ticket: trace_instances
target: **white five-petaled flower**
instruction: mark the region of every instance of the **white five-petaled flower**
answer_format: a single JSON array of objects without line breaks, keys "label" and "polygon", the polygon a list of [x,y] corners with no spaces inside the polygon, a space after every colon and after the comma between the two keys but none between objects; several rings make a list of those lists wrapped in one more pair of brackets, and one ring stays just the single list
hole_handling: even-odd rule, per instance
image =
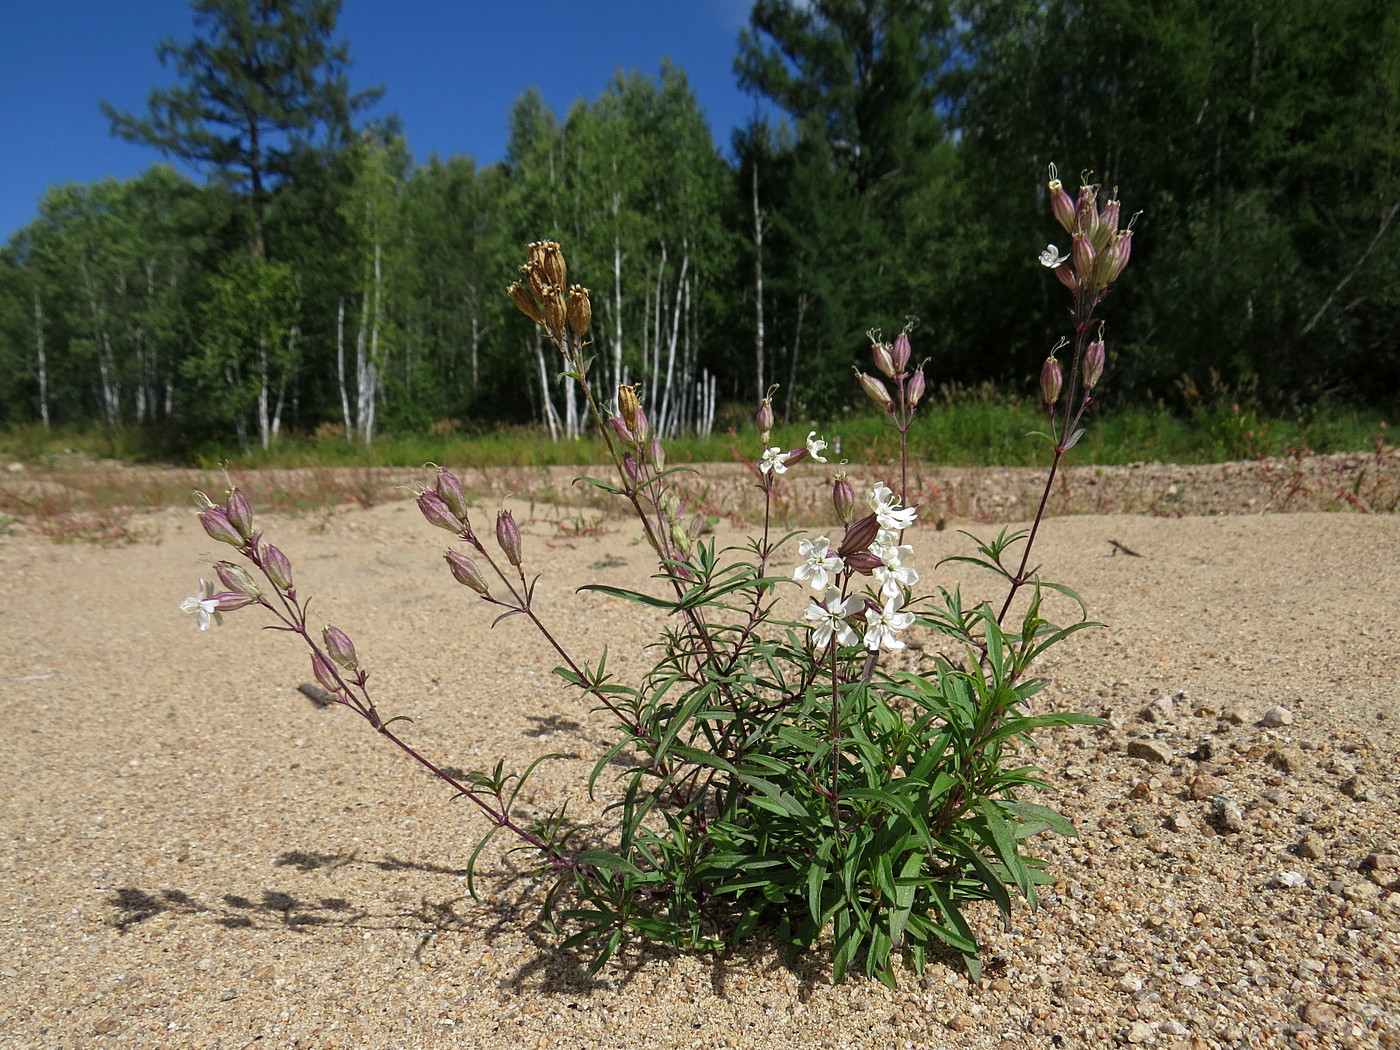
[{"label": "white five-petaled flower", "polygon": [[222,620],[218,608],[218,604],[213,597],[215,592],[212,582],[200,579],[198,594],[184,599],[180,607],[182,611],[195,614],[199,630],[207,630],[212,619],[215,624],[221,625]]},{"label": "white five-petaled flower", "polygon": [[903,565],[896,560],[892,563],[888,562],[874,568],[872,575],[880,584],[880,594],[887,599],[895,599],[902,596],[902,588],[911,588],[919,581],[919,574],[913,566]]},{"label": "white five-petaled flower", "polygon": [[879,612],[867,608],[866,617],[868,628],[864,637],[864,644],[867,650],[874,651],[881,649],[893,650],[905,648],[905,643],[896,636],[896,632],[907,629],[915,620],[912,613],[898,611],[900,602],[899,597],[889,597]]},{"label": "white five-petaled flower", "polygon": [[812,430],[809,434],[806,441],[806,446],[811,458],[817,462],[826,463],[827,459],[819,454],[828,447],[828,443],[823,439],[816,438],[816,432]]},{"label": "white five-petaled flower", "polygon": [[877,483],[869,498],[869,504],[876,515],[877,521],[881,529],[896,531],[902,531],[912,526],[917,516],[917,510],[913,508],[898,508],[898,499],[888,487],[882,483]]},{"label": "white five-petaled flower", "polygon": [[843,599],[835,588],[829,588],[822,603],[812,602],[804,612],[803,618],[813,624],[813,643],[819,648],[826,648],[834,634],[839,645],[854,645],[857,640],[857,634],[845,619],[858,611],[863,602],[859,596],[853,595]]},{"label": "white five-petaled flower", "polygon": [[1059,268],[1069,257],[1069,253],[1060,253],[1058,247],[1053,243],[1047,245],[1046,249],[1040,253],[1039,258],[1041,265],[1051,269]]},{"label": "white five-petaled flower", "polygon": [[813,591],[820,594],[826,591],[828,586],[828,576],[834,576],[841,569],[843,562],[841,558],[830,553],[829,546],[829,537],[819,536],[810,541],[806,540],[799,541],[798,552],[806,560],[793,571],[793,578],[798,582],[808,584]]},{"label": "white five-petaled flower", "polygon": [[760,472],[764,474],[774,473],[781,474],[787,472],[786,452],[779,447],[775,446],[767,449],[763,452],[759,467]]}]

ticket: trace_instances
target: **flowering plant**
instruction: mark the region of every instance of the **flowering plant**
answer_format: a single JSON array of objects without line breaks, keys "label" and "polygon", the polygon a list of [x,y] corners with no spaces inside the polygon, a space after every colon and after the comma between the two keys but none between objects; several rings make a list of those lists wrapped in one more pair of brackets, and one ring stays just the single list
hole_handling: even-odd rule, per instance
[{"label": "flowering plant", "polygon": [[[1023,845],[1041,830],[1073,835],[1071,823],[1052,809],[1016,798],[1018,789],[1042,783],[1016,755],[1037,728],[1098,720],[1071,713],[1028,714],[1028,702],[1045,684],[1029,672],[1044,651],[1089,623],[1054,626],[1042,615],[1042,593],[1051,585],[1026,568],[1046,501],[1028,533],[1004,533],[963,559],[996,572],[1008,591],[1002,604],[966,603],[958,590],[915,595],[920,579],[906,535],[918,523],[918,509],[907,505],[908,432],[925,390],[923,367],[912,365],[908,329],[888,343],[871,333],[876,376],[858,372],[859,383],[900,434],[899,475],[860,494],[842,470],[832,478],[832,529],[809,538],[775,537],[770,527],[773,495],[784,474],[805,460],[825,465],[826,444],[813,432],[799,449],[770,444],[774,411],[765,398],[756,417],[761,452],[753,469],[766,506],[761,528],[745,547],[721,549],[686,510],[681,488],[633,387],[620,386],[613,404],[601,404],[584,354],[591,315],[587,289],[570,285],[559,245],[538,241],[508,294],[554,343],[607,443],[617,475],[588,481],[629,504],[659,564],[657,594],[595,584],[586,587],[658,610],[666,616],[657,664],[634,684],[615,680],[602,653],[594,665],[574,657],[551,630],[526,577],[527,553],[511,513],[502,510],[489,533],[478,532],[461,482],[445,468],[416,497],[422,515],[461,544],[444,555],[451,576],[503,614],[526,616],[561,660],[555,673],[612,721],[616,737],[595,763],[586,790],[608,797],[607,824],[585,829],[559,813],[529,813],[519,798],[534,769],[454,774],[418,752],[376,710],[355,644],[336,626],[312,631],[287,557],[254,530],[252,508],[236,488],[218,506],[205,497],[200,517],[209,536],[233,546],[252,569],[223,560],[213,567],[226,591],[206,585],[183,605],[205,626],[220,613],[258,604],[309,647],[314,676],[335,700],[481,810],[491,828],[470,859],[500,830],[514,837],[551,880],[543,915],[563,935],[562,948],[588,947],[595,972],[631,937],[687,949],[719,949],[767,924],[797,953],[821,944],[829,953],[835,980],[855,969],[893,984],[897,958],[921,972],[931,953],[951,947],[976,977],[980,954],[965,906],[986,899],[1009,917],[1013,891],[1032,904],[1048,875]],[[1071,202],[1052,172],[1051,204],[1074,241],[1070,254],[1050,248],[1040,257],[1074,293],[1075,341],[1068,384],[1052,356],[1040,381],[1055,450],[1046,495],[1104,368],[1103,341],[1087,339],[1096,308],[1127,260],[1131,232],[1117,230],[1118,201],[1099,207],[1092,185]],[[951,653],[925,672],[889,666],[912,628],[941,635]],[[1018,623],[1007,620],[1013,598],[1028,592]],[[1005,560],[1020,547],[1018,569]],[[621,774],[612,760],[631,758]]]}]

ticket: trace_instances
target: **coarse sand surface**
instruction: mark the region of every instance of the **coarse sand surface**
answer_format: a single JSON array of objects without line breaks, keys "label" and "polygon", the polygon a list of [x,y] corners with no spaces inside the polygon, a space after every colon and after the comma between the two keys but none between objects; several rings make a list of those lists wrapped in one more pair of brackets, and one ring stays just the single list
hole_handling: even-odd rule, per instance
[{"label": "coarse sand surface", "polygon": [[[185,510],[144,514],[138,542],[126,545],[57,544],[24,527],[0,539],[0,1047],[15,1048],[862,1047],[1400,1047],[1400,514],[1242,513],[1172,517],[1103,513],[1048,518],[1036,552],[1047,578],[1074,585],[1103,628],[1077,633],[1037,669],[1051,681],[1038,706],[1103,714],[1111,725],[1046,733],[1039,760],[1053,789],[1043,797],[1078,823],[1081,838],[1036,840],[1057,882],[1034,913],[1018,903],[1007,931],[990,905],[969,909],[989,962],[977,985],[951,962],[901,974],[896,991],[861,978],[834,985],[819,952],[785,966],[781,947],[764,936],[724,956],[632,949],[589,979],[586,959],[561,952],[535,921],[540,888],[498,838],[481,855],[478,902],[468,896],[464,867],[486,826],[476,813],[339,706],[319,706],[297,689],[312,678],[305,648],[250,608],[203,634],[178,607],[222,550]],[[458,768],[520,767],[547,751],[567,756],[540,769],[526,803],[542,810],[577,799],[610,725],[551,673],[556,661],[520,616],[490,628],[493,612],[450,578],[440,557],[447,535],[426,525],[409,501],[315,515],[262,515],[257,524],[289,555],[316,622],[332,621],[354,637],[382,712],[413,717],[402,733],[428,756]],[[626,521],[514,502],[541,607],[564,644],[590,661],[607,645],[620,674],[642,668],[657,613],[577,586],[651,587],[652,560]],[[960,583],[968,595],[994,597],[989,576],[935,562],[970,549],[956,528],[911,532],[925,585]],[[933,660],[917,637],[905,666]],[[724,523],[720,544],[743,534]],[[982,536],[1000,526],[965,522]]]}]

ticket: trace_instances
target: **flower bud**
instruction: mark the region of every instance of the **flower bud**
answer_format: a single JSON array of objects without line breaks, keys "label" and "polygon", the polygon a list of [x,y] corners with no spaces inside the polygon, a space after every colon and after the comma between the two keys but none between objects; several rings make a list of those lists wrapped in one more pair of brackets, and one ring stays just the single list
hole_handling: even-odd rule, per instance
[{"label": "flower bud", "polygon": [[449,549],[444,554],[445,559],[454,578],[460,583],[485,596],[489,594],[487,583],[473,560],[457,551]]},{"label": "flower bud", "polygon": [[1087,279],[1092,275],[1096,256],[1096,252],[1088,234],[1083,232],[1076,232],[1073,236],[1071,255],[1076,273],[1083,276]]},{"label": "flower bud", "polygon": [[323,629],[322,637],[329,657],[342,667],[353,671],[357,665],[356,651],[353,644],[347,635],[338,628],[327,624]]},{"label": "flower bud", "polygon": [[1131,254],[1132,230],[1126,230],[1118,233],[1114,238],[1105,254],[1107,262],[1104,284],[1108,284],[1115,280],[1122,273],[1128,262]]},{"label": "flower bud", "polygon": [[621,415],[609,416],[608,423],[622,444],[629,447],[633,447],[637,444],[635,436]]},{"label": "flower bud", "polygon": [[1102,375],[1106,359],[1106,353],[1104,341],[1100,339],[1090,343],[1086,350],[1083,362],[1083,383],[1085,390],[1092,390],[1097,384]]},{"label": "flower bud", "polygon": [[649,420],[644,410],[639,404],[635,413],[635,421],[630,425],[636,437],[638,446],[645,442],[651,433]]},{"label": "flower bud", "polygon": [[318,652],[312,652],[312,659],[313,673],[319,683],[330,692],[336,692],[341,690],[341,684],[337,678],[335,670],[330,661]]},{"label": "flower bud", "polygon": [[852,520],[856,503],[854,490],[852,485],[845,474],[841,473],[835,478],[832,495],[833,503],[838,521],[843,525],[849,525]]},{"label": "flower bud", "polygon": [[846,527],[841,544],[837,550],[838,556],[845,558],[868,549],[879,533],[880,527],[876,513],[872,513],[855,520]]},{"label": "flower bud", "polygon": [[545,320],[530,292],[520,281],[511,284],[508,288],[508,293],[512,301],[517,308],[534,322],[541,325],[545,324]]},{"label": "flower bud", "polygon": [[666,457],[663,445],[658,437],[653,437],[647,447],[646,456],[647,461],[653,470],[660,472],[665,468]]},{"label": "flower bud", "polygon": [[774,414],[771,403],[771,399],[766,398],[761,401],[760,407],[755,417],[755,423],[758,433],[760,445],[767,446],[774,423]]},{"label": "flower bud", "polygon": [[262,555],[264,569],[276,587],[283,592],[292,590],[293,582],[292,569],[289,559],[276,547],[269,544],[264,549]]},{"label": "flower bud", "polygon": [[1065,286],[1072,291],[1076,290],[1078,286],[1078,276],[1073,267],[1061,265],[1053,269],[1054,274],[1060,281]]},{"label": "flower bud", "polygon": [[439,468],[437,472],[436,492],[453,516],[463,523],[468,520],[468,499],[460,482],[455,475],[443,468]]},{"label": "flower bud", "polygon": [[215,571],[222,583],[231,591],[254,598],[260,597],[262,592],[248,572],[238,565],[224,561],[219,561],[214,566]]},{"label": "flower bud", "polygon": [[1098,224],[1098,211],[1096,202],[1097,194],[1096,188],[1091,184],[1082,184],[1079,190],[1075,208],[1075,229],[1070,232],[1081,232],[1087,235],[1091,233]]},{"label": "flower bud", "polygon": [[893,412],[894,404],[889,392],[882,382],[865,373],[857,372],[857,378],[863,390],[872,400],[881,405],[888,411]]},{"label": "flower bud", "polygon": [[251,506],[245,495],[237,487],[228,491],[226,502],[226,512],[231,523],[238,532],[244,541],[251,539],[253,532],[253,514]]},{"label": "flower bud", "polygon": [[913,372],[906,384],[905,395],[907,403],[910,408],[916,407],[924,395],[926,387],[926,382],[923,369],[919,368]]},{"label": "flower bud", "polygon": [[671,541],[682,554],[688,554],[691,548],[692,538],[683,526],[676,522],[672,522],[668,529]]},{"label": "flower bud", "polygon": [[1117,234],[1121,208],[1121,202],[1115,197],[1107,201],[1100,213],[1099,218],[1100,225],[1111,234]]},{"label": "flower bud", "polygon": [[894,370],[894,374],[903,373],[907,368],[911,352],[910,341],[906,331],[901,331],[890,350]]},{"label": "flower bud", "polygon": [[255,603],[257,599],[247,594],[232,592],[222,592],[212,595],[212,600],[215,604],[217,611],[221,613],[235,611]]},{"label": "flower bud", "polygon": [[575,336],[581,339],[587,334],[591,321],[591,304],[587,289],[579,285],[574,285],[569,290],[566,313],[569,325]]},{"label": "flower bud", "polygon": [[223,508],[212,507],[203,511],[199,514],[199,519],[204,529],[209,536],[217,541],[224,542],[236,547],[241,548],[244,544],[244,538],[230,520],[228,514]]},{"label": "flower bud", "polygon": [[1048,183],[1051,208],[1055,218],[1066,231],[1072,234],[1075,229],[1075,207],[1074,203],[1058,178],[1053,176],[1053,165],[1052,176]]},{"label": "flower bud", "polygon": [[871,575],[874,569],[880,567],[883,563],[881,559],[869,550],[863,550],[844,557],[844,564],[847,570],[867,576]]},{"label": "flower bud", "polygon": [[623,473],[629,485],[636,487],[641,485],[645,478],[643,466],[632,452],[628,452],[623,455]]},{"label": "flower bud", "polygon": [[439,494],[433,491],[425,491],[418,495],[416,502],[424,517],[429,523],[458,535],[462,530],[462,524]]},{"label": "flower bud", "polygon": [[518,567],[522,561],[522,546],[521,535],[510,511],[502,510],[497,513],[496,534],[498,543],[511,565]]},{"label": "flower bud", "polygon": [[890,345],[878,341],[872,344],[872,358],[876,368],[888,377],[893,377],[896,373]]},{"label": "flower bud", "polygon": [[1057,401],[1061,391],[1063,381],[1061,368],[1056,358],[1052,356],[1046,359],[1042,367],[1039,383],[1042,400],[1047,405],[1052,405]]}]

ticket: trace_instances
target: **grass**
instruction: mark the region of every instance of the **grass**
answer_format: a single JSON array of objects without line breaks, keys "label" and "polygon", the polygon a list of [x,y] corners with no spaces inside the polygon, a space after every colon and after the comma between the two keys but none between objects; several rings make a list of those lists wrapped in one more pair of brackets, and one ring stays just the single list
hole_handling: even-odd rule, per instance
[{"label": "grass", "polygon": [[[536,427],[505,427],[480,434],[448,432],[382,434],[370,449],[350,445],[339,436],[283,438],[271,450],[205,446],[170,455],[167,436],[130,428],[113,433],[96,426],[44,429],[32,423],[0,432],[0,458],[51,466],[73,452],[91,458],[214,469],[229,461],[244,469],[295,468],[420,467],[426,463],[523,468],[594,465],[607,459],[600,439],[552,442]],[[1185,417],[1162,406],[1131,406],[1096,412],[1074,456],[1075,462],[1108,465],[1150,461],[1196,464],[1283,456],[1303,447],[1316,454],[1370,450],[1384,425],[1385,413],[1326,403],[1271,416],[1246,405],[1198,402]],[[984,389],[941,392],[917,420],[910,437],[913,454],[928,463],[950,466],[1037,466],[1049,459],[1045,441],[1024,435],[1045,428],[1046,420],[1036,404]],[[897,440],[880,415],[862,412],[827,420],[800,420],[775,428],[773,443],[798,448],[811,429],[841,445],[841,456],[855,462],[889,461]],[[726,462],[738,453],[756,456],[757,440],[750,423],[741,430],[704,438],[680,437],[666,444],[670,462]]]}]

